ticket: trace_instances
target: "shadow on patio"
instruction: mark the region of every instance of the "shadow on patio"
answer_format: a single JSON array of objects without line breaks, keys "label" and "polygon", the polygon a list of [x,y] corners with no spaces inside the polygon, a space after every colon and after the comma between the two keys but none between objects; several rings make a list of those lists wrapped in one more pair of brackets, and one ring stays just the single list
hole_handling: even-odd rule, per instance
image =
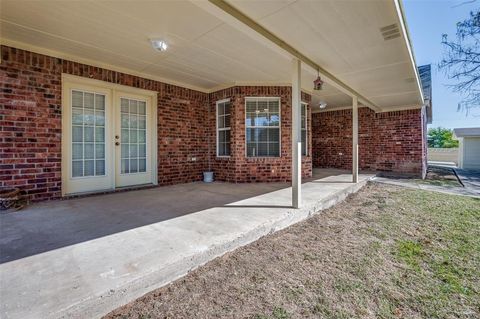
[{"label": "shadow on patio", "polygon": [[[105,236],[143,226],[160,222],[188,214],[211,208],[224,206],[233,207],[239,207],[290,208],[290,203],[283,198],[281,202],[245,205],[241,202],[236,205],[234,203],[253,197],[289,187],[288,183],[265,183],[237,184],[217,182],[210,184],[199,182],[127,192],[115,193],[61,201],[54,201],[34,204],[19,212],[0,215],[1,226],[0,249],[0,264]],[[346,171],[319,169],[315,169],[313,178],[307,179],[306,182],[337,174],[344,174]]]}]

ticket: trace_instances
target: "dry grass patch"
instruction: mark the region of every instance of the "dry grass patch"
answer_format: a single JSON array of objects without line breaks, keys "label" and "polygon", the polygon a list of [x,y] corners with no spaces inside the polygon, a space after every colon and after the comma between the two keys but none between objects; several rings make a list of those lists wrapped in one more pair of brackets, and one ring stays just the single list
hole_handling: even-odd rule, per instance
[{"label": "dry grass patch", "polygon": [[480,203],[478,199],[407,189],[381,184],[370,184],[346,201],[308,220],[261,239],[213,261],[171,284],[148,294],[125,306],[110,313],[106,318],[344,318],[480,318]]}]

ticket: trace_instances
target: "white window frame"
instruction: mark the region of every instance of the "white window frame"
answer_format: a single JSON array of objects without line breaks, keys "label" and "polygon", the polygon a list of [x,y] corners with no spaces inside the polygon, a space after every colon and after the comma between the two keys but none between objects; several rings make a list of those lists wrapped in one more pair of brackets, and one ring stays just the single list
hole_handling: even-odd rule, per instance
[{"label": "white window frame", "polygon": [[[244,142],[245,148],[245,157],[254,159],[257,158],[261,158],[274,159],[282,157],[282,134],[281,129],[282,125],[281,106],[281,97],[245,97],[245,101],[244,110],[245,116],[244,120],[245,126],[245,138]],[[279,131],[279,156],[249,156],[247,146],[247,129],[252,127],[247,125],[247,101],[257,101],[259,100],[268,101],[277,101],[279,106],[279,123],[278,127]],[[274,126],[252,126],[255,128],[277,128]]]},{"label": "white window frame", "polygon": [[308,142],[309,138],[308,129],[308,103],[302,102],[301,102],[301,107],[304,108],[305,108],[305,128],[301,128],[301,131],[305,130],[305,153],[304,155],[302,151],[302,157],[306,157],[309,156],[309,151],[308,147],[309,143]]},{"label": "white window frame", "polygon": [[230,114],[229,112],[230,118],[230,126],[228,127],[223,128],[219,128],[219,122],[218,120],[219,116],[218,109],[220,104],[229,103],[231,99],[224,99],[216,102],[216,113],[215,111],[216,117],[216,157],[223,158],[227,158],[231,157],[231,139],[230,142],[230,151],[229,155],[219,155],[219,131],[230,131],[230,140],[231,138],[231,120],[232,122],[231,111],[232,106],[230,103]]}]

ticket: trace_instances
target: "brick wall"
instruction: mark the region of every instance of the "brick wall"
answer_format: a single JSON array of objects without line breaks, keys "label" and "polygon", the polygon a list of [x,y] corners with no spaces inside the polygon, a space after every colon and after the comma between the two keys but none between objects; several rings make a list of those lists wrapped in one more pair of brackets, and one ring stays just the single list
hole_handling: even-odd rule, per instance
[{"label": "brick wall", "polygon": [[0,66],[0,186],[15,186],[23,189],[31,200],[53,199],[61,196],[61,74],[65,73],[158,92],[158,172],[159,184],[172,184],[200,180],[208,157],[207,121],[208,103],[208,94],[139,77],[8,47],[1,46],[2,62]]},{"label": "brick wall", "polygon": [[[393,173],[424,176],[426,168],[425,132],[426,128],[424,110],[422,109],[377,113],[367,108],[359,108],[359,163],[360,169],[369,170],[374,170],[385,173]],[[352,110],[339,110],[317,113],[313,114],[312,126],[313,146],[313,167],[329,167],[351,169],[352,157]]]},{"label": "brick wall", "polygon": [[[291,157],[291,142],[289,134],[291,127],[291,87],[235,87],[210,94],[200,92],[139,77],[9,47],[1,46],[2,62],[0,66],[0,186],[19,186],[31,200],[53,199],[61,197],[61,74],[64,73],[158,92],[158,183],[164,185],[201,180],[203,171],[207,169],[209,158],[217,179],[235,182],[278,181],[290,181]],[[245,159],[244,96],[280,96],[282,101],[282,158]],[[229,97],[234,103],[232,110],[232,158],[218,159],[215,155],[215,101]],[[311,156],[303,157],[303,176],[311,176]],[[302,93],[302,100],[309,102],[310,96]]]},{"label": "brick wall", "polygon": [[[238,86],[215,92],[210,94],[210,121],[212,125],[212,133],[210,137],[213,146],[216,142],[215,124],[216,108],[216,102],[225,99],[230,99],[231,103],[231,157],[216,157],[214,149],[211,157],[211,164],[217,179],[233,182],[256,182],[277,181],[285,182],[291,180],[291,88],[283,86],[266,87],[250,86]],[[281,97],[281,156],[277,158],[246,158],[245,131],[245,97]],[[308,156],[302,157],[302,175],[309,178],[312,174],[311,139],[311,115],[310,108],[308,108],[308,129],[309,147]],[[302,93],[302,101],[308,103],[311,99],[310,95]]]}]

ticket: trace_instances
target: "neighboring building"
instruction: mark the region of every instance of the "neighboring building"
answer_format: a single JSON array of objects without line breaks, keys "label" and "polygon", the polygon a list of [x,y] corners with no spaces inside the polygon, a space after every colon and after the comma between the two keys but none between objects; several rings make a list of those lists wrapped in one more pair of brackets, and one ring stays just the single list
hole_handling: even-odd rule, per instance
[{"label": "neighboring building", "polygon": [[454,128],[454,135],[459,141],[458,167],[463,169],[472,170],[480,170],[480,127],[474,128]]},{"label": "neighboring building", "polygon": [[[399,1],[317,2],[301,0],[284,6],[277,2],[222,1],[110,2],[2,1],[1,21],[2,37],[0,75],[0,186],[18,186],[33,200],[53,199],[84,192],[100,192],[139,185],[167,185],[201,180],[203,171],[213,169],[216,179],[229,182],[257,182],[292,181],[292,168],[301,165],[302,177],[310,177],[314,167],[374,170],[386,174],[425,175],[427,162],[426,125],[431,119],[430,65],[417,70]],[[321,90],[313,90],[313,83],[319,73],[325,82]],[[298,157],[295,152],[298,145],[291,140],[303,143]],[[159,35],[165,42],[155,41]]]}]

